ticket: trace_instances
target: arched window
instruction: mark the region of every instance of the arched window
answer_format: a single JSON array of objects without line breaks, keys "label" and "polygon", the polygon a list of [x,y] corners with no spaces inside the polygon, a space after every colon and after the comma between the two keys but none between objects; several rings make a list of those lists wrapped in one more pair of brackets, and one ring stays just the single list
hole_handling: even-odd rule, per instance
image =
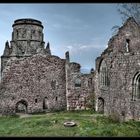
[{"label": "arched window", "polygon": [[140,99],[140,72],[138,72],[134,77],[132,86],[133,86],[132,96],[132,100],[139,99]]},{"label": "arched window", "polygon": [[100,85],[103,86],[109,86],[109,81],[107,67],[105,61],[104,60],[101,62],[99,74],[100,76]]}]

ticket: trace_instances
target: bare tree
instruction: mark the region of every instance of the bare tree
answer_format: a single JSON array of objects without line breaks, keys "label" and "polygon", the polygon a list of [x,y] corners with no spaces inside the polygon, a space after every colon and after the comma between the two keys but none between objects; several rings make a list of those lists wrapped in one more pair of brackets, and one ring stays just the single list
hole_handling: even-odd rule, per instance
[{"label": "bare tree", "polygon": [[118,4],[118,11],[120,14],[122,18],[122,21],[125,22],[127,18],[132,17],[134,18],[136,22],[140,24],[140,3],[121,3],[123,4]]},{"label": "bare tree", "polygon": [[[133,17],[138,24],[140,24],[140,3],[122,3],[117,5],[117,9],[119,13],[120,14],[122,19],[122,23],[124,23],[129,17]],[[112,27],[113,35],[117,34],[118,30],[120,26],[116,25]]]}]

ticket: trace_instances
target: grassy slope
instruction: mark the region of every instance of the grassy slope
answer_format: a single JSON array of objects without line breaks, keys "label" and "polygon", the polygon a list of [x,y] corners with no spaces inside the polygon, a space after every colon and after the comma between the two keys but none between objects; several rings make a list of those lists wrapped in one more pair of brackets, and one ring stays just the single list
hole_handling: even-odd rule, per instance
[{"label": "grassy slope", "polygon": [[[98,114],[86,111],[83,112],[81,111],[77,112],[63,112],[51,113],[39,115],[34,115],[30,117],[25,118],[13,117],[0,117],[0,136],[51,136],[55,137],[60,136],[94,136],[92,137],[99,136],[140,136],[140,122],[136,122],[130,121],[131,122],[120,123],[114,122],[109,119]],[[76,122],[78,126],[72,127],[64,127],[63,123],[68,120],[72,120]]]}]

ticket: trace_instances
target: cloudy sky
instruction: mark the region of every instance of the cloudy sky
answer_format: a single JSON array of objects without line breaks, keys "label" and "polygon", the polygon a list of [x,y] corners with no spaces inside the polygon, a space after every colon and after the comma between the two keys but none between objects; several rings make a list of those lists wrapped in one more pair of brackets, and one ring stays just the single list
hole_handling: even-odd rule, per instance
[{"label": "cloudy sky", "polygon": [[41,21],[44,27],[44,38],[46,45],[49,40],[52,54],[60,57],[65,59],[65,52],[68,51],[70,52],[70,58],[71,62],[75,62],[80,63],[82,67],[81,69],[88,70],[95,67],[95,60],[102,52],[107,46],[108,41],[112,35],[113,30],[112,32],[111,28],[115,25],[121,25],[122,23],[121,18],[117,11],[117,4],[101,3],[86,4],[82,3],[72,4],[48,4],[43,3],[37,4],[33,3],[31,4],[0,4],[0,55],[2,55],[4,50],[5,42],[11,40],[12,25],[16,19],[23,18],[33,18]]}]

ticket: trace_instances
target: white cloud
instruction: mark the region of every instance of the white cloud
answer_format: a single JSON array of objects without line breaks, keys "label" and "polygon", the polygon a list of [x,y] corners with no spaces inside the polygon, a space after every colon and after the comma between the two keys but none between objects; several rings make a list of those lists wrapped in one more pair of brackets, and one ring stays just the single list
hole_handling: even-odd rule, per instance
[{"label": "white cloud", "polygon": [[75,54],[80,54],[85,52],[94,51],[96,49],[104,49],[105,47],[105,45],[103,45],[97,42],[96,43],[94,42],[96,44],[86,44],[88,45],[80,44],[75,44],[66,46],[65,51],[67,47],[68,51],[70,51],[70,53],[74,55]]},{"label": "white cloud", "polygon": [[71,46],[66,46],[66,48],[69,48],[67,49],[71,51],[73,48],[73,46],[69,45]]},{"label": "white cloud", "polygon": [[78,48],[81,49],[81,50],[89,47],[90,46],[83,45]]}]

